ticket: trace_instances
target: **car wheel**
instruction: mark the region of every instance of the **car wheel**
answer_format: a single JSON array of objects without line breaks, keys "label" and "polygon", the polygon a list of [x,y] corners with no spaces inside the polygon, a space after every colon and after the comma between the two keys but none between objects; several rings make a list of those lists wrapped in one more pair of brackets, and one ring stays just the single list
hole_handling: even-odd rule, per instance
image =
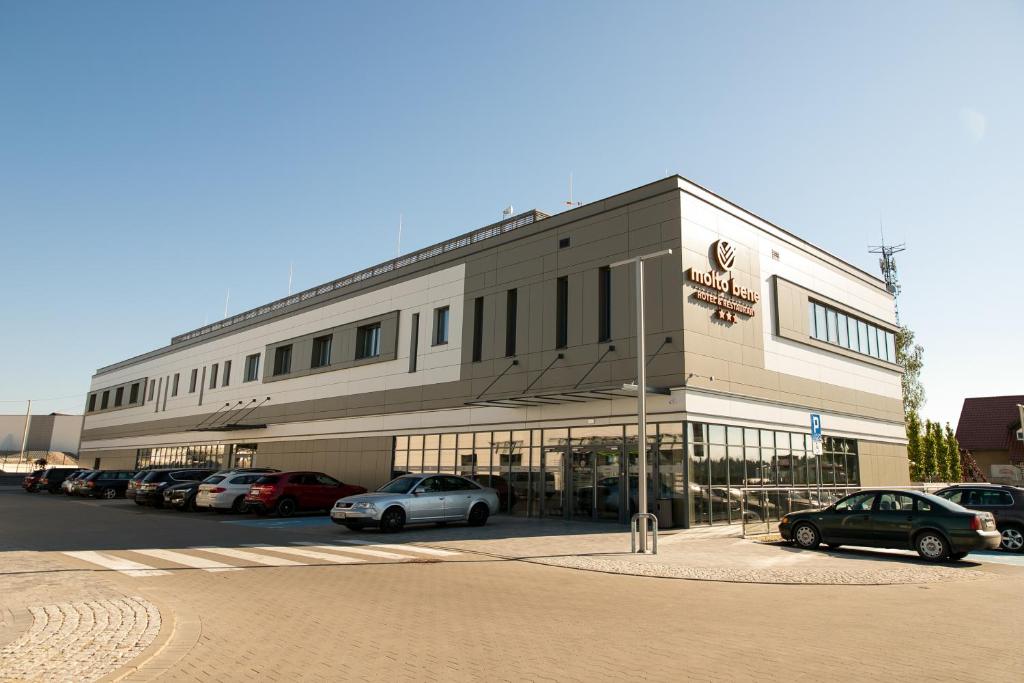
[{"label": "car wheel", "polygon": [[1021,552],[1024,548],[1024,532],[1020,527],[1012,526],[1007,526],[1001,530],[1001,539],[1000,548],[1005,551],[1014,552]]},{"label": "car wheel", "polygon": [[472,507],[469,513],[467,522],[471,526],[484,526],[488,520],[489,514],[489,508],[486,504],[478,503]]},{"label": "car wheel", "polygon": [[280,499],[275,508],[275,512],[278,517],[291,517],[295,512],[297,507],[294,500],[286,498]]},{"label": "car wheel", "polygon": [[102,497],[105,499],[112,499],[116,498],[117,494],[116,490],[112,488],[105,488],[102,493]]},{"label": "car wheel", "polygon": [[969,554],[966,552],[959,552],[957,553],[952,553],[950,556],[950,560],[955,561],[959,561],[965,558]]},{"label": "car wheel", "polygon": [[242,513],[245,509],[244,496],[238,496],[233,502],[231,507],[231,511],[235,513]]},{"label": "car wheel", "polygon": [[343,525],[348,529],[352,531],[359,531],[363,530],[364,526],[362,523],[356,522],[348,522]]},{"label": "car wheel", "polygon": [[925,531],[918,536],[915,541],[915,548],[922,558],[929,561],[936,562],[945,560],[950,554],[949,548],[945,538],[937,532],[931,531]]},{"label": "car wheel", "polygon": [[821,540],[820,535],[816,528],[810,524],[804,523],[798,525],[793,531],[793,540],[798,547],[805,549],[816,549],[820,544]]},{"label": "car wheel", "polygon": [[385,532],[390,533],[401,531],[404,526],[406,519],[404,511],[401,507],[394,506],[385,510],[381,517],[380,524],[380,529]]}]

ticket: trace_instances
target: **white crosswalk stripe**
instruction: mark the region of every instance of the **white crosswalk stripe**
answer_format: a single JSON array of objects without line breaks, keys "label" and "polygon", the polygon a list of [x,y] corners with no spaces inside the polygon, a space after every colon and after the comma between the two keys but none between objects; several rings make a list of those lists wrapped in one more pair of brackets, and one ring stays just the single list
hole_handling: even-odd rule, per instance
[{"label": "white crosswalk stripe", "polygon": [[313,550],[308,550],[304,548],[299,548],[280,546],[270,546],[254,544],[251,545],[247,544],[246,547],[260,550],[301,556],[337,564],[360,563],[365,561],[358,558],[349,557]]},{"label": "white crosswalk stripe", "polygon": [[378,543],[371,541],[359,539],[339,539],[338,543],[352,544],[377,548],[391,549],[437,556],[451,556],[458,555],[458,552],[448,551],[422,546],[407,544],[400,544]]},{"label": "white crosswalk stripe", "polygon": [[129,552],[142,554],[185,566],[211,572],[240,571],[241,568],[205,558],[193,556],[180,552],[162,549],[133,549]]},{"label": "white crosswalk stripe", "polygon": [[129,576],[138,577],[168,575],[170,572],[126,559],[93,551],[66,551],[62,554],[108,569],[115,570]]},{"label": "white crosswalk stripe", "polygon": [[251,552],[235,548],[199,547],[195,547],[191,549],[225,556],[244,561],[250,563],[271,566],[306,566],[307,563],[301,562],[279,557]]},{"label": "white crosswalk stripe", "polygon": [[330,550],[389,559],[409,560],[409,556],[367,548],[357,547],[345,547],[337,545],[320,545],[313,542],[293,542],[293,545],[297,545],[305,547],[309,547],[316,550]]}]

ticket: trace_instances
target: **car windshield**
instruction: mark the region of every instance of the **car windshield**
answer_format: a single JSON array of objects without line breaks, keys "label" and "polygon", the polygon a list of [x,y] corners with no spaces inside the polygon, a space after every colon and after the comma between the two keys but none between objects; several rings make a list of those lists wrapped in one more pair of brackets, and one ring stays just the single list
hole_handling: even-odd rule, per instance
[{"label": "car windshield", "polygon": [[420,479],[417,475],[410,477],[400,477],[391,481],[378,489],[378,492],[400,494],[406,494],[410,492],[412,488]]}]

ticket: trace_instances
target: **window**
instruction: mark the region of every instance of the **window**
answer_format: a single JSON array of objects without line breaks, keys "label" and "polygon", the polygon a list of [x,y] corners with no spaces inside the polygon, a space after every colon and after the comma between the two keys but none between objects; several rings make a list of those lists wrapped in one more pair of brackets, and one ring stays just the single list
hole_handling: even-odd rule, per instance
[{"label": "window", "polygon": [[884,493],[880,495],[878,507],[878,512],[909,512],[913,511],[915,498],[907,494],[897,493]]},{"label": "window", "polygon": [[95,411],[96,403],[96,394],[90,394],[88,398],[88,412],[91,412]]},{"label": "window", "polygon": [[412,314],[412,320],[410,333],[409,372],[416,372],[417,368],[418,348],[419,318],[419,313]]},{"label": "window", "polygon": [[152,401],[154,397],[156,384],[156,379],[151,379],[149,383],[148,398],[146,399]]},{"label": "window", "polygon": [[139,392],[140,390],[139,383],[133,383],[130,388],[129,399],[129,404],[134,404],[138,402],[139,398]]},{"label": "window", "polygon": [[196,391],[198,378],[198,370],[194,368],[191,372],[189,386],[189,393],[193,393]]},{"label": "window", "polygon": [[179,385],[180,373],[175,373],[173,377],[172,390],[171,394],[173,398],[178,395]]},{"label": "window", "polygon": [[219,364],[214,363],[211,368],[209,384],[209,389],[215,389],[217,386],[217,382],[219,370]]},{"label": "window", "polygon": [[230,382],[230,378],[232,362],[230,359],[224,362],[223,376],[222,379],[222,386],[225,387],[229,386]]},{"label": "window", "polygon": [[815,319],[815,338],[823,341],[827,341],[826,328],[826,317],[825,308],[819,304],[813,304]]},{"label": "window", "polygon": [[341,482],[327,475],[323,474],[314,474],[313,477],[315,482],[320,485],[336,487],[341,485]]},{"label": "window", "polygon": [[571,238],[567,237],[563,238],[560,238],[559,243],[559,247],[560,249],[569,247],[571,244]]},{"label": "window", "polygon": [[245,363],[244,382],[250,382],[258,379],[260,355],[260,353],[247,355]]},{"label": "window", "polygon": [[374,324],[362,326],[357,329],[356,350],[356,359],[372,358],[380,355],[380,336],[381,328],[379,322]]},{"label": "window", "polygon": [[932,512],[932,503],[922,498],[915,498],[916,506],[916,512]]},{"label": "window", "polygon": [[979,506],[987,507],[998,506],[1012,506],[1014,502],[1013,498],[1007,491],[1000,490],[974,489],[969,492],[967,505],[968,507]]},{"label": "window", "polygon": [[558,278],[556,284],[556,348],[565,348],[567,345],[568,327],[568,278],[563,276]]},{"label": "window", "polygon": [[959,489],[942,492],[935,495],[945,498],[951,502],[958,504],[962,504],[962,498],[964,494],[964,491]]},{"label": "window", "polygon": [[858,321],[853,318],[847,318],[848,322],[848,330],[849,348],[854,351],[859,352],[861,351],[859,343],[858,328]]},{"label": "window", "polygon": [[598,290],[598,342],[605,342],[611,339],[611,268],[606,266],[599,269]]},{"label": "window", "polygon": [[863,493],[854,495],[840,501],[836,504],[835,509],[838,512],[863,511],[870,511],[876,495],[875,493]]},{"label": "window", "polygon": [[290,373],[292,345],[285,345],[275,349],[273,372],[274,376],[286,374]]},{"label": "window", "polygon": [[473,329],[472,352],[472,362],[479,362],[482,357],[483,328],[484,301],[483,297],[476,297],[474,301],[474,318]]},{"label": "window", "polygon": [[834,310],[826,309],[827,319],[827,341],[834,344],[838,343],[837,330],[837,312]]},{"label": "window", "polygon": [[332,335],[326,335],[313,339],[312,352],[311,367],[316,368],[330,366],[331,358]]},{"label": "window", "polygon": [[872,326],[868,326],[868,341],[869,355],[878,358],[877,329]]},{"label": "window", "polygon": [[509,289],[506,295],[506,327],[505,354],[507,357],[516,355],[517,320],[518,314],[518,302],[517,289]]},{"label": "window", "polygon": [[838,344],[845,348],[849,348],[848,325],[848,317],[840,312],[838,315]]},{"label": "window", "polygon": [[847,315],[827,306],[809,300],[808,312],[809,316],[809,337],[885,361],[896,363],[895,334],[886,330]]},{"label": "window", "polygon": [[434,310],[434,334],[433,345],[439,345],[447,344],[449,339],[449,306],[438,308]]},{"label": "window", "polygon": [[895,343],[895,333],[887,332],[885,333],[886,341],[886,345],[888,360],[893,363],[897,362]]},{"label": "window", "polygon": [[124,387],[118,387],[115,391],[114,407],[119,407],[123,404]]}]

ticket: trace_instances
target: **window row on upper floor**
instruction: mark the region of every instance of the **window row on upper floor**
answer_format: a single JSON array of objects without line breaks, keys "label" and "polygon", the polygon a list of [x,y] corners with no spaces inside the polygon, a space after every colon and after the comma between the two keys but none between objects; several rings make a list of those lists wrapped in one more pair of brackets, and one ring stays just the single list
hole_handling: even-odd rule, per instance
[{"label": "window row on upper floor", "polygon": [[897,363],[895,333],[849,315],[829,306],[810,300],[808,300],[810,336],[819,341],[836,345],[854,352],[892,363]]}]

